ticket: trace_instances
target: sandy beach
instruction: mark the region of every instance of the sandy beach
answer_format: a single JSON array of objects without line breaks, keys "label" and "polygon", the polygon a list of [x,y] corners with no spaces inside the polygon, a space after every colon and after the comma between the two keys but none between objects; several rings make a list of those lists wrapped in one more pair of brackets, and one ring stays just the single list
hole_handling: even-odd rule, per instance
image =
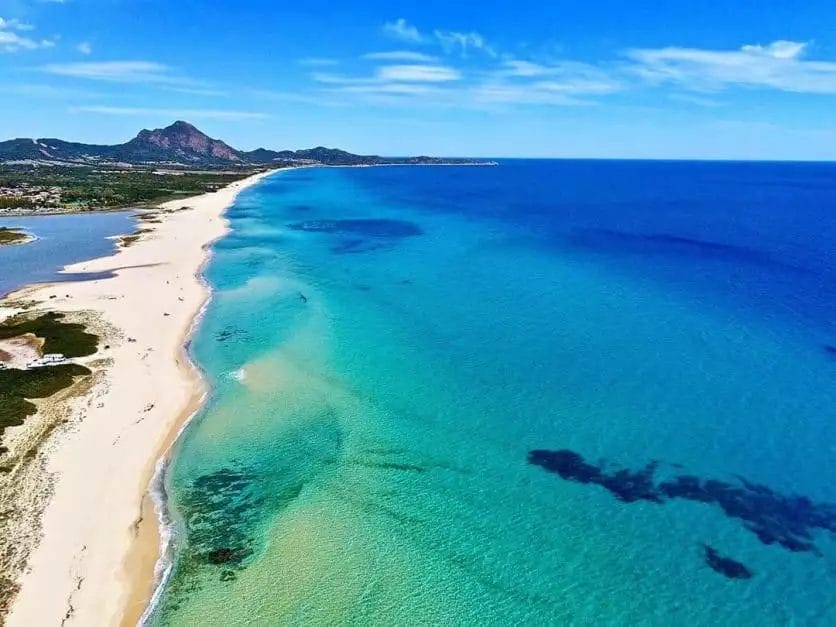
[{"label": "sandy beach", "polygon": [[[239,192],[270,173],[263,173],[235,183],[219,191],[162,205],[141,227],[148,230],[112,255],[65,268],[74,273],[112,271],[112,278],[82,282],[48,284],[26,288],[7,297],[0,306],[0,320],[16,312],[18,303],[35,303],[30,311],[61,311],[102,336],[98,354],[80,362],[94,370],[85,387],[63,400],[61,418],[44,427],[32,471],[21,470],[18,480],[29,503],[18,522],[23,543],[32,542],[18,594],[5,621],[9,626],[94,625],[136,624],[153,591],[154,568],[160,548],[156,517],[148,492],[155,467],[186,420],[197,410],[206,389],[183,347],[210,292],[199,277],[211,243],[226,232],[224,212]],[[13,443],[27,429],[29,425],[6,432]],[[39,402],[39,414],[48,412],[53,399]],[[37,514],[41,521],[24,520]]]}]

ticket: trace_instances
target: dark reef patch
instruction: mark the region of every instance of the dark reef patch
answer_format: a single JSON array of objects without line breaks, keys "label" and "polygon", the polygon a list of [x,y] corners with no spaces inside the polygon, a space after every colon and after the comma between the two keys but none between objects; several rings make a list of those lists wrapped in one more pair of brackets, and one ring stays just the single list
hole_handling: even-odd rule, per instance
[{"label": "dark reef patch", "polygon": [[185,567],[203,564],[224,566],[226,570],[239,569],[254,552],[253,539],[247,529],[250,516],[263,505],[262,497],[257,494],[254,477],[246,470],[229,467],[198,477],[182,497],[182,506],[186,516],[186,528],[189,541],[188,557],[193,564],[184,561]]},{"label": "dark reef patch", "polygon": [[825,345],[824,348],[825,352],[834,357],[836,357],[836,346],[832,345]]},{"label": "dark reef patch", "polygon": [[544,450],[534,450],[529,453],[528,459],[529,463],[540,466],[551,472],[558,474],[565,479],[587,484],[598,484],[610,491],[621,502],[632,502],[643,500],[661,503],[662,501],[653,483],[653,476],[658,463],[652,462],[644,468],[637,471],[622,469],[610,475],[604,473],[600,467],[587,463],[581,455],[569,450],[548,451]]},{"label": "dark reef patch", "polygon": [[660,464],[655,461],[636,471],[622,468],[609,469],[604,461],[599,466],[588,462],[578,453],[568,450],[531,450],[527,461],[570,481],[601,486],[625,503],[644,501],[661,504],[674,499],[683,499],[713,505],[722,510],[727,517],[741,521],[742,526],[767,545],[776,544],[791,552],[805,551],[819,553],[813,542],[812,532],[819,529],[836,533],[836,504],[816,503],[804,496],[781,494],[766,486],[751,482],[739,476],[735,483],[712,479],[704,479],[690,475],[679,475],[657,483],[654,476]]},{"label": "dark reef patch", "polygon": [[216,341],[220,342],[237,341],[247,341],[250,337],[250,333],[245,329],[232,326],[228,326],[216,333],[215,337]]},{"label": "dark reef patch", "polygon": [[753,575],[750,569],[740,562],[726,556],[721,555],[717,550],[707,544],[703,544],[704,555],[705,563],[713,570],[730,579],[750,579]]},{"label": "dark reef patch", "polygon": [[275,444],[275,455],[266,466],[246,465],[233,461],[224,466],[196,477],[180,494],[178,508],[183,517],[187,541],[183,546],[177,566],[178,572],[172,582],[175,597],[197,585],[204,576],[232,582],[236,572],[245,569],[263,547],[263,533],[259,526],[265,521],[273,519],[296,501],[309,481],[313,481],[334,467],[342,448],[342,433],[329,408],[317,419],[284,433],[282,441]]}]

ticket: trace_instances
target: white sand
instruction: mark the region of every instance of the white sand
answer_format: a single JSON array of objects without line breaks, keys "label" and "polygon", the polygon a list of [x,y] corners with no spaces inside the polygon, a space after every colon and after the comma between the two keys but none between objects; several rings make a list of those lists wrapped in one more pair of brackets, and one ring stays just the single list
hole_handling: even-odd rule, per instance
[{"label": "white sand", "polygon": [[[208,292],[198,277],[207,255],[207,246],[227,230],[223,214],[240,190],[266,175],[260,174],[210,194],[169,203],[162,208],[171,210],[186,206],[192,209],[161,214],[162,224],[147,224],[154,229],[114,255],[68,267],[67,272],[116,271],[113,278],[88,282],[52,284],[25,289],[10,298],[40,301],[39,309],[86,313],[116,331],[102,340],[111,347],[98,355],[112,360],[90,393],[95,402],[79,403],[71,427],[58,431],[47,445],[47,469],[55,475],[54,493],[43,514],[41,540],[29,557],[27,569],[20,581],[21,588],[8,617],[8,626],[111,625],[135,623],[151,593],[154,563],[157,556],[156,519],[149,506],[148,488],[156,462],[186,418],[197,408],[205,388],[183,349],[195,317],[207,300]],[[0,308],[0,319],[10,313]]]}]

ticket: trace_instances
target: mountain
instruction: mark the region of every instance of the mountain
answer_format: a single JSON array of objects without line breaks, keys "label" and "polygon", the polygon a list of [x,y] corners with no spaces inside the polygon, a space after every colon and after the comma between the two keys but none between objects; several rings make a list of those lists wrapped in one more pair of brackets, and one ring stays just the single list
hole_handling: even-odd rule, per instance
[{"label": "mountain", "polygon": [[221,140],[212,138],[187,122],[178,121],[165,128],[140,131],[137,136],[126,143],[112,146],[75,143],[52,138],[38,139],[14,139],[0,143],[0,163],[39,163],[77,165],[111,164],[216,167],[238,167],[301,164],[345,165],[428,164],[475,164],[476,162],[464,159],[446,159],[429,157],[388,158],[372,155],[357,155],[341,150],[322,147],[294,151],[288,150],[277,151],[261,148],[249,152],[236,150]]},{"label": "mountain", "polygon": [[129,161],[171,161],[187,163],[238,163],[242,161],[240,153],[220,140],[211,138],[187,122],[179,121],[163,129],[143,130],[133,139],[118,148],[117,152]]}]

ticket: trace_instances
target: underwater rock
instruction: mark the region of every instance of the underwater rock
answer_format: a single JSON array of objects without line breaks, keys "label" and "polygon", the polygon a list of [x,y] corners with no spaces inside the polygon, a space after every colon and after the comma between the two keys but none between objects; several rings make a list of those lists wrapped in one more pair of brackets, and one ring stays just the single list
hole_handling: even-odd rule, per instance
[{"label": "underwater rock", "polygon": [[739,476],[736,483],[712,479],[704,479],[691,475],[680,475],[659,483],[654,482],[654,475],[660,463],[653,461],[637,471],[626,469],[607,470],[606,464],[596,465],[586,461],[579,453],[565,450],[531,450],[528,455],[528,463],[541,467],[567,480],[579,483],[599,485],[607,490],[619,500],[626,503],[644,501],[660,504],[672,499],[683,499],[716,506],[724,512],[727,517],[741,521],[744,528],[752,533],[765,545],[776,544],[791,552],[819,552],[813,542],[812,531],[819,529],[836,533],[836,505],[827,503],[815,503],[805,496],[781,494],[764,485],[756,484]]},{"label": "underwater rock", "polygon": [[749,579],[754,575],[745,565],[731,558],[722,555],[715,549],[709,545],[703,544],[705,563],[713,570],[730,579]]}]

